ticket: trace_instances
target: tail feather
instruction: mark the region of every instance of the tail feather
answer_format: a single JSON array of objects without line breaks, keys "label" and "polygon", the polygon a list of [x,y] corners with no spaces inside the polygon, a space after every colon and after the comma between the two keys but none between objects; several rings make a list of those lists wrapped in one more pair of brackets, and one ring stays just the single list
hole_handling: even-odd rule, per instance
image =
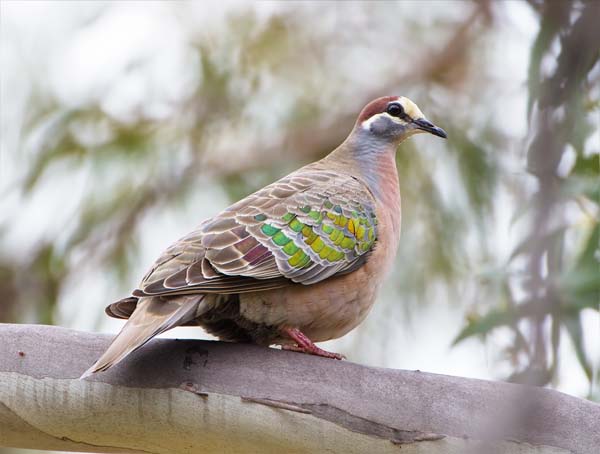
[{"label": "tail feather", "polygon": [[144,298],[140,299],[135,310],[121,331],[101,357],[79,378],[84,379],[96,372],[106,370],[123,359],[128,355],[142,346],[154,337],[174,327],[179,326],[192,320],[196,317],[199,304],[205,296],[201,295],[191,295],[170,299],[165,299],[158,297]]},{"label": "tail feather", "polygon": [[138,304],[139,298],[135,297],[129,297],[120,300],[107,306],[105,309],[105,313],[111,317],[122,319],[128,319],[135,310]]}]

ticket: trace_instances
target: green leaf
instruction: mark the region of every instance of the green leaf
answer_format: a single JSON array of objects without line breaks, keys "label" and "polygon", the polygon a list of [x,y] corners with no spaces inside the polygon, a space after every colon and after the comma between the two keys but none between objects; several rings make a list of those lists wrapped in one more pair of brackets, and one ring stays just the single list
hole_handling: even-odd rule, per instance
[{"label": "green leaf", "polygon": [[597,309],[600,301],[600,264],[599,260],[600,242],[600,224],[596,223],[592,229],[578,257],[574,266],[560,277],[559,282],[559,287],[564,299],[567,303],[567,307],[572,311],[579,311],[585,308]]},{"label": "green leaf", "polygon": [[[572,174],[577,175],[585,175],[597,178],[600,174],[600,154],[593,154],[586,156],[579,154],[576,159],[575,163],[572,170]],[[596,181],[597,185],[599,183]]]},{"label": "green leaf", "polygon": [[565,196],[575,198],[575,199],[579,197],[584,196],[593,201],[600,204],[600,183],[599,185],[600,175],[595,176],[587,174],[581,175],[570,175],[568,179],[565,180],[561,186],[561,191]]},{"label": "green leaf", "polygon": [[460,332],[452,342],[453,346],[468,338],[479,335],[486,335],[492,331],[495,328],[502,326],[513,324],[518,319],[516,312],[512,309],[507,307],[502,309],[498,308],[492,310],[482,317],[471,317],[467,324]]},{"label": "green leaf", "polygon": [[[448,132],[452,138],[451,147],[456,153],[458,166],[463,186],[470,202],[470,207],[474,209],[479,216],[484,209],[490,209],[493,193],[497,180],[497,163],[488,148],[492,148],[496,141],[490,128],[486,128],[475,141],[469,139],[462,128],[453,128]],[[481,146],[488,143],[488,147]]]},{"label": "green leaf", "polygon": [[467,324],[461,331],[453,341],[452,346],[467,338],[477,335],[486,335],[496,328],[503,326],[515,325],[521,319],[546,313],[550,313],[553,308],[544,301],[536,300],[528,300],[516,305],[511,304],[509,299],[509,304],[505,304],[501,307],[494,308],[486,314],[482,316],[471,316]]}]

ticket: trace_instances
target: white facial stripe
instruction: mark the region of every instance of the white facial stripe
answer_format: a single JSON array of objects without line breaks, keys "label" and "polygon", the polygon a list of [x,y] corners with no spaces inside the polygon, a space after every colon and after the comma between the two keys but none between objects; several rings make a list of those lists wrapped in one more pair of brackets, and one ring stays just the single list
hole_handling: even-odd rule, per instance
[{"label": "white facial stripe", "polygon": [[376,114],[364,121],[363,121],[361,125],[363,129],[368,130],[370,130],[372,123],[376,121],[380,118],[382,117],[386,117],[396,123],[403,125],[407,124],[407,122],[399,118],[395,117],[392,116],[385,112],[377,114]]}]

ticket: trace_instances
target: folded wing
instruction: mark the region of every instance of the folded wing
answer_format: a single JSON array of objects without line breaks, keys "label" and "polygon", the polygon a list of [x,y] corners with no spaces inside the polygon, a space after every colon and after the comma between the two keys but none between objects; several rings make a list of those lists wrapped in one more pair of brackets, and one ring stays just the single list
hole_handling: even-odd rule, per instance
[{"label": "folded wing", "polygon": [[321,170],[304,170],[292,174],[247,197],[204,223],[196,230],[172,245],[157,261],[134,293],[138,297],[156,295],[178,295],[196,293],[214,293],[229,294],[274,289],[294,283],[307,285],[316,283],[333,276],[347,273],[361,266],[376,242],[377,228],[373,197],[363,184],[352,176]]}]

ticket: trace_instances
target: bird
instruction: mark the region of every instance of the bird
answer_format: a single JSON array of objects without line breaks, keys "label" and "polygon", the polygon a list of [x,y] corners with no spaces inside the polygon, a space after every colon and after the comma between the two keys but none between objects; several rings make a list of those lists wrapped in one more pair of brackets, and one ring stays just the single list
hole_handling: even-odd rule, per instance
[{"label": "bird", "polygon": [[397,253],[401,227],[401,200],[395,156],[400,142],[418,133],[428,133],[446,139],[446,132],[429,121],[414,102],[404,96],[387,96],[374,99],[362,109],[351,131],[343,143],[324,158],[303,167],[231,205],[167,248],[154,263],[131,295],[106,307],[105,312],[109,316],[128,320],[105,352],[81,377],[84,378],[115,365],[156,336],[176,326],[198,326],[223,341],[253,343],[264,346],[279,345],[282,349],[342,360],[342,355],[319,348],[315,343],[341,337],[359,325],[368,314]]}]

